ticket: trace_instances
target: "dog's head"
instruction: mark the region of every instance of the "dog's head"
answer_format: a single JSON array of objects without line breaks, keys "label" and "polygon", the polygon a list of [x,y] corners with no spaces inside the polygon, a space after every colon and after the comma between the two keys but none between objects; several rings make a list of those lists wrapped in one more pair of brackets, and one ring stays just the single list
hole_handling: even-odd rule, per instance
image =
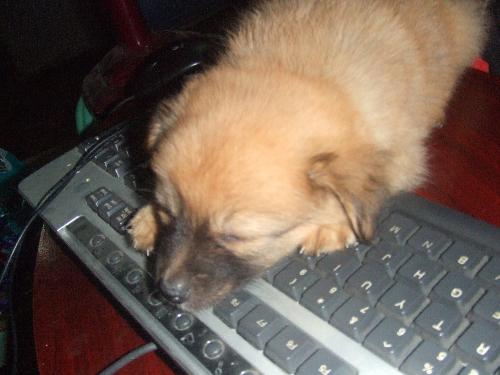
[{"label": "dog's head", "polygon": [[[278,86],[260,77],[260,83],[255,83],[253,77],[215,73],[193,79],[179,97],[161,107],[153,123],[148,143],[152,153],[151,166],[156,176],[155,207],[161,228],[157,241],[157,272],[163,291],[186,308],[200,308],[211,305],[305,243],[318,247],[331,246],[332,242],[341,245],[357,237],[370,235],[372,214],[378,205],[383,184],[381,175],[383,158],[356,134],[350,124],[358,118],[343,99],[338,98],[336,106],[324,99],[328,93],[300,81],[292,82],[288,79]],[[319,235],[323,227],[333,233]]]}]

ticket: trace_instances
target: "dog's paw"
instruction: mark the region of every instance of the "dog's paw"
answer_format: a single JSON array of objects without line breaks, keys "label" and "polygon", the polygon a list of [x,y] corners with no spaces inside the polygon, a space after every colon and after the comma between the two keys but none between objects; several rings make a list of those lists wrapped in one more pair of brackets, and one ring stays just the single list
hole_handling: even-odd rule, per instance
[{"label": "dog's paw", "polygon": [[327,226],[325,225],[316,227],[304,241],[300,250],[300,253],[307,256],[318,256],[325,253],[343,249],[350,245],[356,244],[357,240],[350,226],[346,224],[347,225],[341,225]]},{"label": "dog's paw", "polygon": [[147,205],[140,209],[131,220],[129,224],[128,231],[131,238],[133,246],[138,250],[145,251],[148,255],[154,249],[157,232],[157,223],[154,215],[152,205]]}]

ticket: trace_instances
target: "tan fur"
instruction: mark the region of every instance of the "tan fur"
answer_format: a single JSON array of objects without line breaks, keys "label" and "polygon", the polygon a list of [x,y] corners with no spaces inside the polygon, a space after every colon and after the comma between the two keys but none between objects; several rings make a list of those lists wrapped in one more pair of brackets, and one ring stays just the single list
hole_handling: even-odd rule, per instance
[{"label": "tan fur", "polygon": [[[310,254],[338,249],[360,236],[370,237],[373,229],[373,218],[384,199],[393,194],[415,188],[426,175],[424,142],[432,128],[443,120],[445,107],[460,75],[480,51],[485,36],[480,2],[462,0],[335,0],[278,0],[264,2],[244,18],[239,28],[230,38],[227,51],[213,68],[189,81],[181,95],[166,106],[174,113],[157,115],[148,141],[153,150],[152,165],[160,186],[157,195],[171,211],[183,212],[192,228],[208,222],[210,233],[239,257],[263,266],[270,265],[300,245]],[[150,245],[138,228],[150,226],[150,209],[146,208],[134,222],[134,236],[139,246]]]},{"label": "tan fur", "polygon": [[137,212],[137,214],[131,219],[129,232],[133,240],[133,246],[138,249],[145,251],[149,251],[154,249],[158,228],[157,222],[151,205],[147,205]]}]

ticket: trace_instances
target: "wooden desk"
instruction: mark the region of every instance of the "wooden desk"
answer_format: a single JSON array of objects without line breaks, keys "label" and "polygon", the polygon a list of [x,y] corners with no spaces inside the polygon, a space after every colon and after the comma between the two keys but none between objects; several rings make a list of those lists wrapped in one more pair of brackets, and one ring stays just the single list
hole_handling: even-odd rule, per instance
[{"label": "wooden desk", "polygon": [[[108,298],[71,258],[55,246],[47,246],[39,252],[34,275],[33,322],[38,364],[41,374],[94,374],[120,356],[145,342],[131,321],[127,319],[110,303]],[[432,175],[429,182],[417,192],[433,201],[449,206],[496,225],[500,227],[500,84],[494,82],[485,74],[471,70],[465,77],[450,106],[447,125],[437,130],[430,140],[430,162]],[[150,353],[130,365],[119,374],[173,374],[166,364],[156,353]]]}]

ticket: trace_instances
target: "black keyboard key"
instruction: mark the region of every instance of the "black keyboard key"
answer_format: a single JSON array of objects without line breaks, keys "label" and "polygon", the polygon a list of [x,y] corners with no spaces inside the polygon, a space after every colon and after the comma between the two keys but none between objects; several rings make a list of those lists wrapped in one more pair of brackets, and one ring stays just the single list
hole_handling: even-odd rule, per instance
[{"label": "black keyboard key", "polygon": [[349,251],[354,252],[360,261],[362,261],[365,257],[366,253],[368,252],[371,247],[371,245],[364,243],[360,243],[356,242],[356,243],[349,245],[346,249]]},{"label": "black keyboard key", "polygon": [[488,261],[488,256],[478,248],[471,244],[460,241],[456,241],[442,256],[441,259],[444,265],[447,267],[458,270],[465,273],[469,277],[473,277],[484,265]]},{"label": "black keyboard key", "polygon": [[433,229],[427,227],[423,227],[418,230],[416,234],[412,236],[408,242],[409,246],[435,260],[439,258],[444,251],[451,245],[452,241],[444,234]]},{"label": "black keyboard key", "polygon": [[167,301],[166,297],[158,290],[152,290],[147,294],[143,295],[142,300],[143,303],[150,312],[158,319],[166,317],[171,311],[171,305]]},{"label": "black keyboard key", "polygon": [[95,163],[99,166],[104,169],[107,169],[110,164],[115,160],[118,159],[118,154],[115,149],[110,148],[106,148],[95,157]]},{"label": "black keyboard key", "polygon": [[315,269],[317,265],[317,264],[325,255],[326,254],[321,254],[317,256],[304,256],[303,254],[299,254],[299,259],[307,264],[307,267],[311,269]]},{"label": "black keyboard key", "polygon": [[264,351],[265,355],[287,372],[290,373],[294,373],[301,364],[314,353],[317,348],[317,344],[313,341],[304,333],[295,327],[289,326],[284,329],[272,339],[268,343]]},{"label": "black keyboard key", "polygon": [[88,139],[81,143],[78,147],[78,148],[82,153],[86,152],[100,140],[100,136],[95,136],[95,137]]},{"label": "black keyboard key", "polygon": [[394,242],[402,245],[417,231],[419,227],[415,221],[405,216],[398,213],[393,213],[386,219],[382,223],[379,227],[377,232],[382,239]]},{"label": "black keyboard key", "polygon": [[111,139],[112,146],[116,151],[120,151],[126,148],[126,140],[124,134],[118,134],[117,136],[113,137],[112,141]]},{"label": "black keyboard key", "polygon": [[402,282],[398,282],[383,296],[379,303],[379,308],[388,315],[396,318],[404,323],[408,326],[425,307],[429,301],[422,293],[419,289],[413,288]]},{"label": "black keyboard key", "polygon": [[136,211],[135,209],[127,205],[125,205],[117,211],[110,217],[109,222],[111,227],[121,234],[125,234],[127,231],[127,226],[129,221]]},{"label": "black keyboard key", "polygon": [[220,318],[227,325],[232,328],[236,328],[237,324],[241,318],[254,308],[257,304],[257,299],[246,291],[237,291],[227,297],[216,305],[213,310],[214,314]]},{"label": "black keyboard key", "polygon": [[434,343],[429,341],[425,341],[414,351],[404,363],[400,369],[405,373],[411,375],[447,375],[456,374],[460,368],[454,355],[448,352]]},{"label": "black keyboard key", "polygon": [[357,298],[351,298],[333,314],[330,320],[330,323],[340,330],[359,342],[362,342],[371,330],[383,319],[382,315],[366,302]]},{"label": "black keyboard key", "polygon": [[361,264],[354,252],[346,250],[339,250],[332,253],[328,254],[318,262],[317,267],[318,269],[326,274],[334,277],[338,285],[343,286],[345,282],[357,269],[361,267]]},{"label": "black keyboard key", "polygon": [[277,263],[265,270],[263,277],[267,282],[273,283],[274,279],[278,273],[282,271],[286,266],[292,262],[292,258],[291,257],[287,257],[277,262]]},{"label": "black keyboard key", "polygon": [[329,320],[329,319],[333,312],[337,310],[349,297],[338,285],[333,277],[329,277],[319,280],[303,294],[300,303],[308,309],[325,320]]},{"label": "black keyboard key", "polygon": [[300,262],[296,261],[293,261],[275,276],[273,285],[286,294],[297,301],[301,298],[303,292],[318,280],[319,276]]},{"label": "black keyboard key", "polygon": [[134,265],[128,258],[121,250],[116,250],[109,253],[105,258],[103,263],[108,270],[114,275],[118,277],[130,267]]},{"label": "black keyboard key", "polygon": [[106,201],[112,197],[112,194],[110,190],[104,187],[101,187],[85,197],[85,199],[88,205],[93,211],[97,211],[97,210],[102,203]]},{"label": "black keyboard key", "polygon": [[449,306],[436,302],[432,302],[429,306],[425,308],[423,312],[416,319],[416,325],[422,329],[426,335],[440,342],[444,347],[449,348],[456,339],[464,330],[468,324],[468,321],[463,318],[459,311]]},{"label": "black keyboard key", "polygon": [[385,318],[368,336],[364,344],[368,348],[382,358],[397,368],[418,345],[421,341],[421,339],[412,328],[405,327],[398,321],[391,318]]},{"label": "black keyboard key", "polygon": [[419,255],[415,255],[398,271],[398,275],[406,280],[417,284],[426,295],[429,294],[432,289],[446,273],[443,267],[439,263],[431,261]]},{"label": "black keyboard key", "polygon": [[459,375],[491,375],[484,370],[477,367],[471,366],[470,365],[462,369],[462,371],[460,371]]},{"label": "black keyboard key", "polygon": [[434,289],[433,292],[437,296],[446,300],[456,305],[463,314],[466,314],[484,293],[484,289],[479,287],[478,284],[462,275],[455,273],[449,273],[440,281]]},{"label": "black keyboard key", "polygon": [[117,158],[109,163],[109,164],[106,169],[108,173],[115,177],[120,178],[124,177],[126,175],[130,172],[131,164],[130,166],[130,161],[124,156],[125,155],[119,154]]},{"label": "black keyboard key", "polygon": [[464,333],[457,342],[457,348],[469,358],[477,362],[487,370],[493,372],[500,366],[500,332],[497,327],[484,322],[475,322]]},{"label": "black keyboard key", "polygon": [[113,195],[101,204],[100,205],[97,210],[98,215],[105,221],[109,223],[112,216],[126,206],[124,202],[119,198]]},{"label": "black keyboard key", "polygon": [[108,238],[95,227],[84,217],[80,217],[67,226],[68,230],[84,245],[89,249],[94,256],[101,259],[110,253],[119,250]]},{"label": "black keyboard key", "polygon": [[482,280],[489,284],[496,286],[500,291],[500,257],[496,256],[491,259],[490,260],[483,269],[479,272],[478,277]]},{"label": "black keyboard key", "polygon": [[152,183],[154,180],[152,177],[150,169],[145,165],[139,165],[127,173],[123,178],[124,183],[130,188],[140,194],[145,195],[142,193],[150,193],[153,189]]},{"label": "black keyboard key", "polygon": [[382,265],[374,264],[368,264],[363,266],[351,276],[346,284],[346,289],[349,291],[367,299],[374,306],[380,298],[392,285],[392,281],[385,271],[385,269]]},{"label": "black keyboard key", "polygon": [[500,296],[492,291],[489,291],[475,306],[473,311],[474,315],[486,320],[500,328]]},{"label": "black keyboard key", "polygon": [[298,375],[357,375],[357,370],[335,355],[323,349],[320,349],[302,364],[296,373]]},{"label": "black keyboard key", "polygon": [[372,259],[381,264],[385,266],[387,272],[392,278],[396,274],[397,270],[410,258],[411,254],[405,247],[395,244],[384,241],[379,243],[372,248],[368,253],[368,258]]},{"label": "black keyboard key", "polygon": [[141,269],[133,265],[132,269],[128,270],[121,278],[123,284],[128,288],[130,292],[138,298],[140,298],[142,294],[149,294],[148,290],[150,290],[153,283],[151,278]]},{"label": "black keyboard key", "polygon": [[262,350],[268,341],[282,329],[285,327],[286,323],[282,317],[266,305],[258,305],[239,321],[237,328],[237,332],[258,349]]},{"label": "black keyboard key", "polygon": [[183,311],[177,310],[179,311],[174,312],[170,318],[170,322],[171,327],[175,329],[175,331],[180,332],[184,332],[190,330],[197,321],[195,317],[191,313]]}]

